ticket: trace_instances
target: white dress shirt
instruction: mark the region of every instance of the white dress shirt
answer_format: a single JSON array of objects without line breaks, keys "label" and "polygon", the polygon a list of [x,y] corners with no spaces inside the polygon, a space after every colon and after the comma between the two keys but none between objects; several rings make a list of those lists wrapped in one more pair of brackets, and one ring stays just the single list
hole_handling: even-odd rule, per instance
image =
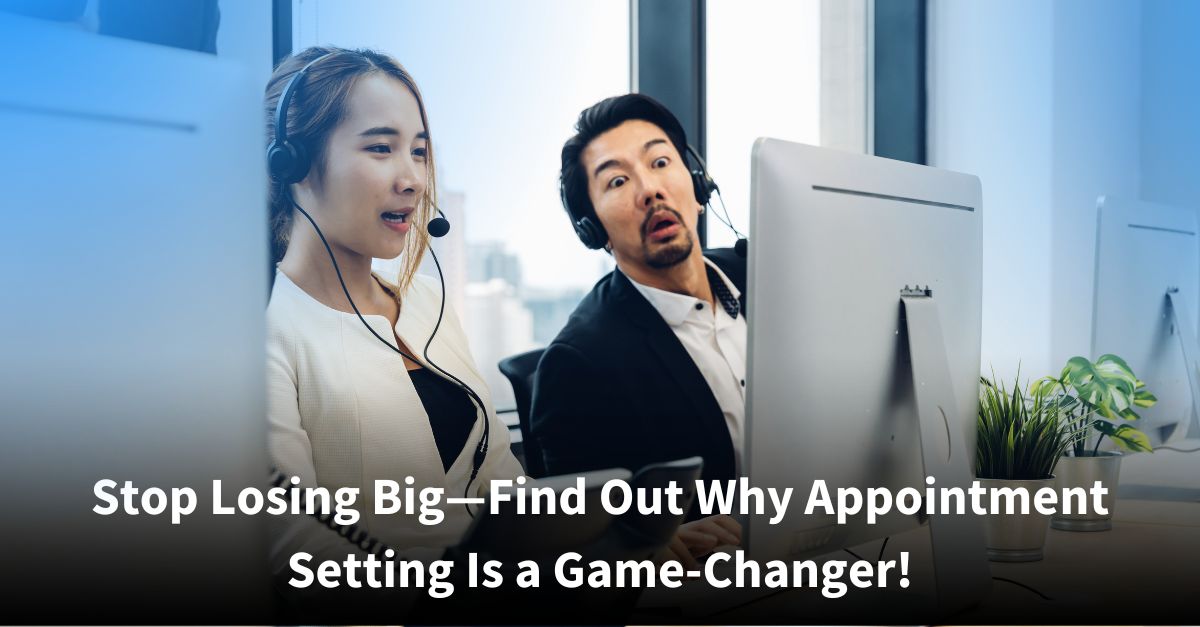
[{"label": "white dress shirt", "polygon": [[[715,307],[704,300],[643,285],[630,279],[635,288],[643,295],[669,325],[702,374],[723,412],[733,445],[736,472],[741,473],[745,411],[745,388],[747,327],[744,315],[730,316],[714,296]],[[703,261],[723,283],[735,299],[740,298],[740,292],[722,271],[706,257]]]}]

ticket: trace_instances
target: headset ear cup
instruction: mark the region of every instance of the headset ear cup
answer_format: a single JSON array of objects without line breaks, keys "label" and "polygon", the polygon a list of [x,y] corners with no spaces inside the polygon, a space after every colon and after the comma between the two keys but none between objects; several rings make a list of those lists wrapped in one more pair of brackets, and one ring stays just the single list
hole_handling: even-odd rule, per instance
[{"label": "headset ear cup", "polygon": [[584,217],[574,223],[575,232],[585,246],[590,249],[596,250],[604,247],[607,243],[608,237],[602,226],[589,217]]},{"label": "headset ear cup", "polygon": [[[590,216],[585,216],[571,222],[577,236],[586,247],[593,250],[604,248],[608,242],[608,235],[601,224]],[[560,182],[560,199],[569,216],[573,217],[579,214],[573,210],[567,195],[566,188]]]},{"label": "headset ear cup", "polygon": [[294,144],[290,141],[286,144],[291,148],[292,156],[292,168],[289,173],[289,183],[298,183],[306,178],[310,167],[310,163],[307,151],[303,144]]},{"label": "headset ear cup", "polygon": [[693,184],[693,189],[697,202],[702,206],[707,205],[716,186],[703,170],[693,170],[691,173]]},{"label": "headset ear cup", "polygon": [[290,168],[290,157],[285,149],[275,142],[272,142],[267,151],[267,159],[268,171],[271,177],[278,182],[284,182],[284,175]]},{"label": "headset ear cup", "polygon": [[279,182],[285,184],[292,184],[297,183],[304,179],[308,173],[309,165],[307,154],[302,146],[286,141],[279,144],[272,144],[268,154],[268,165],[271,175]]},{"label": "headset ear cup", "polygon": [[572,225],[577,236],[580,240],[587,248],[592,249],[590,237],[582,221],[575,221]]}]

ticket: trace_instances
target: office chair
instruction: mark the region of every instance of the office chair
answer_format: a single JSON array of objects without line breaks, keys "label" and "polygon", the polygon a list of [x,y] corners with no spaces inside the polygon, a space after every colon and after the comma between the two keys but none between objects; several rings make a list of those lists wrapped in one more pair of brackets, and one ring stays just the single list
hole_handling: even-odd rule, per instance
[{"label": "office chair", "polygon": [[513,389],[522,437],[526,471],[529,476],[536,478],[545,477],[545,467],[540,448],[531,434],[530,415],[533,387],[533,378],[544,349],[536,349],[531,351],[508,357],[500,361],[498,365],[500,371],[509,381]]},{"label": "office chair", "polygon": [[666,488],[673,481],[683,492],[678,504],[684,513],[678,515],[672,514],[664,507],[660,514],[652,515],[641,514],[634,508],[617,518],[614,524],[621,532],[631,551],[643,558],[648,557],[667,544],[686,517],[694,500],[697,480],[702,476],[703,460],[699,455],[688,458],[648,465],[639,470],[629,482],[636,495],[638,489],[644,489],[648,492]]},{"label": "office chair", "polygon": [[[599,559],[611,562],[618,560],[642,560],[651,559],[667,546],[686,517],[694,500],[697,480],[702,476],[703,460],[697,456],[679,460],[649,465],[638,471],[628,483],[636,495],[639,488],[650,492],[667,488],[672,481],[683,491],[678,503],[683,514],[674,515],[664,508],[660,514],[642,514],[634,507],[614,520],[606,534],[596,543],[579,551],[589,559]],[[620,623],[627,621],[644,589],[629,587],[597,591],[586,600],[592,611],[599,612],[606,619]]]}]

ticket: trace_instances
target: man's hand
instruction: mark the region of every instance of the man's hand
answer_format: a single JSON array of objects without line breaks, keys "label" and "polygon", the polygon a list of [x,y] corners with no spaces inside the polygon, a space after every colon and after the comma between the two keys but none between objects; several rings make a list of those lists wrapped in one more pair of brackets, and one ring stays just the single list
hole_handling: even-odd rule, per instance
[{"label": "man's hand", "polygon": [[661,556],[665,559],[679,561],[688,570],[700,569],[700,565],[696,558],[706,556],[719,546],[726,545],[740,546],[742,532],[740,524],[728,515],[715,515],[681,525]]}]

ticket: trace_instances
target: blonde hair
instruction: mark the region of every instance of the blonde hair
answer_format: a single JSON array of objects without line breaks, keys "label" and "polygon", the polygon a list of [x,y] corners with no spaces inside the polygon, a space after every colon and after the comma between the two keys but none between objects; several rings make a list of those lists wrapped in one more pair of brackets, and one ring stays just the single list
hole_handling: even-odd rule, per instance
[{"label": "blonde hair", "polygon": [[[326,144],[333,131],[346,115],[348,93],[360,77],[380,72],[402,82],[416,98],[426,134],[430,132],[423,98],[412,76],[391,56],[372,50],[323,46],[307,48],[279,62],[267,84],[264,100],[266,119],[266,146],[276,138],[275,109],[286,85],[305,65],[325,55],[330,55],[307,70],[302,84],[294,93],[288,108],[286,133],[289,142],[304,145],[311,158],[312,175],[319,181],[325,169]],[[406,237],[400,268],[395,282],[401,293],[408,290],[430,243],[428,224],[436,215],[437,199],[436,171],[432,140],[426,151],[426,186],[410,219],[411,226]],[[272,180],[269,184],[269,223],[272,267],[281,260],[286,250],[296,214],[280,182]]]}]

